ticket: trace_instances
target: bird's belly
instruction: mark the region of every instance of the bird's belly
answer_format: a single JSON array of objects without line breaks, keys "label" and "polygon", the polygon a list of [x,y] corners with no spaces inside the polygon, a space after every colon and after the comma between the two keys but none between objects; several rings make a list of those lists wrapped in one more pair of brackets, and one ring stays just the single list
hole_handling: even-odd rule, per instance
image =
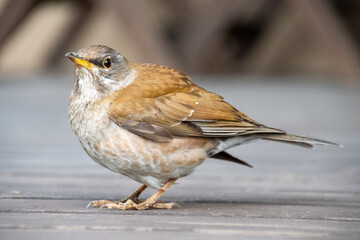
[{"label": "bird's belly", "polygon": [[203,162],[207,156],[206,151],[212,147],[213,143],[201,138],[176,138],[170,142],[164,143],[155,142],[144,138],[130,132],[122,128],[111,122],[107,128],[96,132],[92,138],[88,138],[87,141],[81,141],[85,150],[95,162],[113,171],[127,176],[150,187],[158,189],[169,179],[183,177],[191,173],[194,168]]}]

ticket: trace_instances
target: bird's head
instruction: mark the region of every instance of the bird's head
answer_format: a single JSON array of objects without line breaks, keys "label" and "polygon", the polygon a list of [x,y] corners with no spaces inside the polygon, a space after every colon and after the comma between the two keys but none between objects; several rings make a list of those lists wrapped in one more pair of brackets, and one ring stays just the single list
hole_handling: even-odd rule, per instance
[{"label": "bird's head", "polygon": [[76,65],[75,78],[75,84],[74,91],[75,93],[92,95],[95,98],[97,98],[111,94],[111,93],[128,85],[130,79],[126,79],[131,72],[131,68],[128,61],[120,54],[115,50],[103,45],[92,45],[92,46],[83,48],[76,52],[70,52],[65,55],[67,57]]}]

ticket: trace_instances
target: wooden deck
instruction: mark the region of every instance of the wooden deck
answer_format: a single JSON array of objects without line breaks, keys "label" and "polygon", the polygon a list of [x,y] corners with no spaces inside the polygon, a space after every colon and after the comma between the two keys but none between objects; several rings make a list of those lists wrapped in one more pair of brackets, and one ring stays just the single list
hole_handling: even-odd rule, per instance
[{"label": "wooden deck", "polygon": [[[261,141],[232,149],[231,153],[253,164],[253,169],[230,163],[209,159],[191,175],[181,180],[163,196],[162,201],[177,201],[183,208],[170,210],[125,211],[85,208],[90,200],[103,199],[120,200],[140,185],[136,182],[98,166],[84,153],[67,122],[67,103],[72,81],[51,76],[39,78],[19,79],[1,78],[0,86],[0,239],[190,239],[307,239],[360,239],[360,91],[331,84],[314,83],[307,81],[265,82],[238,81],[229,77],[226,82],[213,78],[207,81],[195,76],[194,81],[211,90],[220,93],[231,103],[258,121],[270,126],[330,140],[344,144],[345,148],[319,148],[312,150],[277,143]],[[142,197],[149,197],[154,190],[147,190]]]}]

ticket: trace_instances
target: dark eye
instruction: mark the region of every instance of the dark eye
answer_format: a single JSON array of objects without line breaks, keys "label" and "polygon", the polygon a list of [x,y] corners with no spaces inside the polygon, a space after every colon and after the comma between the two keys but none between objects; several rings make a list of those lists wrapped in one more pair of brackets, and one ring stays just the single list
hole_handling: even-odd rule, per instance
[{"label": "dark eye", "polygon": [[107,59],[104,59],[102,63],[105,69],[106,68],[110,68],[112,64],[112,63],[110,58],[105,58]]}]

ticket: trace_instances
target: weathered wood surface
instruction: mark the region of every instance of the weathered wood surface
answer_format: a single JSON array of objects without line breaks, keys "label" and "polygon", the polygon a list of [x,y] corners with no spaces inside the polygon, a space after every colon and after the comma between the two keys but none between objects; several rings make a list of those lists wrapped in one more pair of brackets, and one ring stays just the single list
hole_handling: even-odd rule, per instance
[{"label": "weathered wood surface", "polygon": [[[346,148],[318,148],[313,150],[296,147],[290,145],[261,141],[232,149],[231,153],[253,164],[253,169],[230,163],[209,159],[191,175],[178,181],[161,199],[168,201],[177,201],[183,208],[170,210],[153,210],[140,212],[85,208],[89,201],[104,198],[115,200],[122,198],[140,185],[136,182],[98,166],[86,156],[70,129],[67,120],[67,99],[72,85],[72,81],[51,77],[37,79],[0,79],[0,239],[186,239],[219,239],[223,237],[229,239],[360,239],[360,95],[358,90],[349,90],[336,85],[305,82],[271,83],[228,80],[195,78],[194,80],[210,90],[218,92],[234,105],[255,119],[267,125],[342,143]],[[153,191],[148,189],[142,197],[148,197]]]}]

